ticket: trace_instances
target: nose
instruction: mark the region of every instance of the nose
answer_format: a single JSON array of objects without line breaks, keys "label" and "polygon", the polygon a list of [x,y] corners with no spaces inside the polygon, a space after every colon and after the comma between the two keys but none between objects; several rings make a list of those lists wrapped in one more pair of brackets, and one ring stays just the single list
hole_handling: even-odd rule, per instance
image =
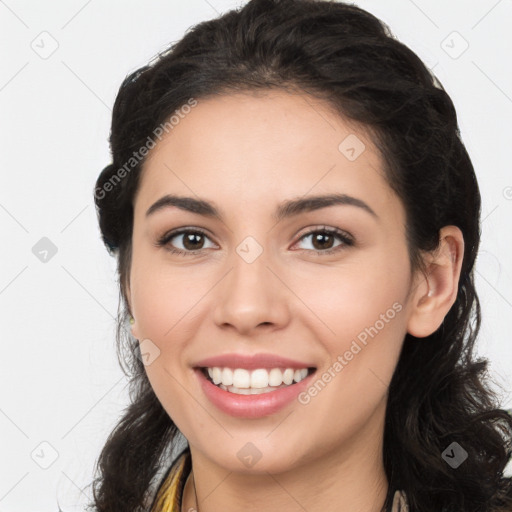
[{"label": "nose", "polygon": [[224,330],[229,329],[236,331],[240,334],[248,335],[255,334],[257,329],[273,330],[285,327],[290,320],[290,292],[283,282],[283,277],[279,278],[277,271],[268,263],[265,252],[250,263],[235,252],[230,260],[230,270],[217,286],[217,290],[215,298],[214,320],[217,325]]}]

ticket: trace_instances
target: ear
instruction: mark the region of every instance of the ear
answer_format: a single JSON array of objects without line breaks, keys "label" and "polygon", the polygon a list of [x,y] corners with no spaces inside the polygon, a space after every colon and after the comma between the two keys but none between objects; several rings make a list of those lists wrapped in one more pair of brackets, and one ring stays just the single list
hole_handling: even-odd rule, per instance
[{"label": "ear", "polygon": [[137,322],[132,307],[131,290],[129,280],[126,281],[124,288],[124,292],[126,299],[128,310],[134,319],[134,323],[130,325],[130,329],[133,336],[137,339],[139,339],[139,335]]},{"label": "ear", "polygon": [[416,337],[425,337],[435,332],[441,325],[445,317],[456,300],[464,252],[464,240],[461,230],[455,226],[445,226],[440,231],[440,247],[433,253],[427,253],[426,259],[427,267],[426,275],[421,274],[415,285],[413,296],[411,300],[411,311],[407,326],[407,332]]}]

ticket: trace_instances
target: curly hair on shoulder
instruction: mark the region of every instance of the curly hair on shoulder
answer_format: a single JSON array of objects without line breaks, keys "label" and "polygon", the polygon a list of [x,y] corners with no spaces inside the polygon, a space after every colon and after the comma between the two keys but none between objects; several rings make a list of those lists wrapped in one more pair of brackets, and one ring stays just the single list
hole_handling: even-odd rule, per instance
[{"label": "curly hair on shoulder", "polygon": [[[194,26],[152,62],[127,76],[119,89],[113,111],[110,141],[113,162],[100,173],[93,192],[103,241],[117,261],[120,284],[120,306],[117,323],[118,358],[130,382],[130,404],[106,442],[96,465],[100,475],[94,480],[94,508],[99,512],[144,510],[168,452],[180,440],[180,432],[157,399],[145,373],[137,342],[127,334],[126,324],[130,313],[125,294],[131,259],[134,199],[143,160],[124,166],[165,120],[192,99],[248,90],[277,88],[291,92],[302,90],[330,104],[340,115],[368,129],[385,162],[386,178],[405,206],[407,242],[412,269],[422,269],[421,252],[437,249],[440,229],[447,224],[459,227],[464,237],[464,255],[456,300],[440,328],[422,341],[407,333],[389,389],[384,436],[384,464],[390,486],[384,507],[390,511],[394,488],[405,490],[412,512],[470,511],[503,512],[512,510],[512,479],[503,475],[512,453],[512,416],[500,404],[489,383],[488,360],[475,358],[473,353],[481,322],[480,305],[474,282],[474,265],[480,242],[481,197],[472,162],[461,139],[454,105],[445,89],[415,53],[396,39],[382,20],[351,4],[321,0],[252,0],[240,8]],[[440,455],[454,441],[468,453],[467,459],[454,471]]]}]

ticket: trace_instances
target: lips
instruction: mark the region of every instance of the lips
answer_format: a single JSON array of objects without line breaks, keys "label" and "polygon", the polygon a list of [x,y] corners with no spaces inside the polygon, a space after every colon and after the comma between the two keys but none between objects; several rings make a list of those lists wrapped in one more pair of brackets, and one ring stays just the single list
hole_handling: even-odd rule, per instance
[{"label": "lips", "polygon": [[[249,355],[232,353],[215,356],[203,359],[194,364],[193,368],[202,390],[209,401],[221,411],[232,416],[244,418],[255,418],[267,416],[277,412],[294,401],[300,393],[309,386],[317,367],[309,361],[302,361],[266,353]],[[298,373],[308,370],[307,376],[302,376],[302,380],[281,385],[271,392],[268,387],[263,394],[238,394],[227,390],[225,386],[219,387],[209,378],[207,369],[220,369],[220,368],[252,370],[267,369],[267,370],[288,368],[287,373],[294,369]]]},{"label": "lips", "polygon": [[197,368],[205,368],[222,367],[251,369],[268,368],[292,368],[296,369],[309,368],[317,368],[311,362],[294,360],[288,358],[267,353],[257,354],[252,355],[236,354],[232,353],[210,357],[197,362],[193,366]]}]

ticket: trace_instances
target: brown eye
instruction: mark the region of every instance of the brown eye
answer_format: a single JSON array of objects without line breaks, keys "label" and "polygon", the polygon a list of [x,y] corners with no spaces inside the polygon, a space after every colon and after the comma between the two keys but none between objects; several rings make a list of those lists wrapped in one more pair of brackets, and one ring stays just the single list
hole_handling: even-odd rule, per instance
[{"label": "brown eye", "polygon": [[188,250],[195,250],[201,248],[200,246],[204,243],[204,235],[197,233],[190,233],[188,234],[184,234],[182,241],[184,247]]},{"label": "brown eye", "polygon": [[320,232],[318,232],[312,235],[312,242],[315,249],[322,250],[328,249],[332,248],[332,244],[335,238],[332,234],[327,234]]},{"label": "brown eye", "polygon": [[[311,239],[312,250],[318,254],[329,254],[348,247],[354,245],[354,241],[352,236],[337,229],[328,228],[314,230],[307,233],[300,238],[300,240]],[[337,239],[341,242],[336,245],[332,246],[336,239]]]},{"label": "brown eye", "polygon": [[[205,240],[209,239],[206,234],[199,230],[185,229],[165,234],[157,243],[157,246],[164,247],[172,253],[180,254],[182,255],[195,254],[205,248],[204,246]],[[182,248],[174,246],[179,243],[180,239]]]}]

